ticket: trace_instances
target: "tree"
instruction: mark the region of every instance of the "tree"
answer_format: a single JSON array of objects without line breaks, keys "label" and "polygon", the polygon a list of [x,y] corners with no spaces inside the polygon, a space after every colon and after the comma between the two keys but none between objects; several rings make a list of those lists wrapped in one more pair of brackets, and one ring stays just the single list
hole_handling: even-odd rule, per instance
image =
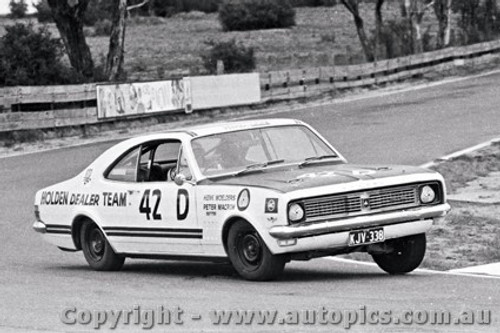
[{"label": "tree", "polygon": [[85,78],[92,79],[94,72],[94,65],[89,47],[86,42],[85,36],[83,32],[83,23],[84,15],[90,0],[47,0],[51,9],[53,18],[59,31],[71,64],[74,69]]},{"label": "tree", "polygon": [[437,47],[442,48],[449,46],[451,37],[451,24],[450,20],[451,16],[452,0],[434,0],[434,12],[438,21]]},{"label": "tree", "polygon": [[12,0],[9,2],[9,6],[10,12],[9,17],[13,18],[14,19],[23,18],[27,15],[26,14],[28,7],[26,0]]},{"label": "tree", "polygon": [[106,77],[111,81],[115,81],[121,78],[123,74],[124,54],[124,44],[126,25],[127,0],[113,0],[115,5],[115,9],[113,12],[113,16],[112,29],[110,39],[109,49],[106,63],[105,72]]},{"label": "tree", "polygon": [[46,27],[41,27],[36,31],[33,27],[32,23],[26,25],[18,23],[14,25],[5,27],[6,33],[0,39],[0,86],[29,85],[44,85],[77,82],[79,78],[63,63],[64,47],[59,37],[54,39]]},{"label": "tree", "polygon": [[358,37],[360,41],[361,45],[367,61],[371,62],[375,59],[373,51],[368,40],[368,38],[364,28],[364,22],[359,12],[359,4],[360,0],[341,0],[341,2],[353,16],[357,31]]},{"label": "tree", "polygon": [[376,47],[375,56],[377,55],[377,51],[382,41],[383,35],[382,37],[383,25],[382,7],[385,2],[385,0],[378,0],[376,1],[375,10],[375,20],[376,26],[375,31],[376,37],[375,35],[376,41]]},{"label": "tree", "polygon": [[413,53],[423,53],[423,35],[421,26],[423,18],[426,12],[433,4],[433,0],[402,0],[404,4],[406,14],[408,18],[411,25],[412,33],[412,43]]},{"label": "tree", "polygon": [[123,68],[124,62],[124,49],[127,13],[132,10],[137,9],[147,4],[150,0],[145,0],[137,4],[131,5],[127,7],[127,0],[113,0],[114,2],[113,17],[112,28],[109,47],[105,70],[105,74],[109,81],[116,81],[122,79],[124,74]]}]

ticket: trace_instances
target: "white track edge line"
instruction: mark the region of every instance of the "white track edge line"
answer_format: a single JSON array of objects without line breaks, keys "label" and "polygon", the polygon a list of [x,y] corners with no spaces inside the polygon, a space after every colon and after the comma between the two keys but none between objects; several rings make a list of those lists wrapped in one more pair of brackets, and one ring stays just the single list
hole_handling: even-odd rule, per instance
[{"label": "white track edge line", "polygon": [[[469,273],[465,273],[449,271],[439,271],[430,269],[422,268],[418,268],[413,272],[418,272],[428,274],[438,275],[461,276],[477,278],[496,279],[500,279],[500,276],[489,275],[481,274]],[[362,266],[379,267],[376,263],[367,262],[350,259],[333,257],[324,257],[323,259],[340,262],[348,264],[353,264]]]}]

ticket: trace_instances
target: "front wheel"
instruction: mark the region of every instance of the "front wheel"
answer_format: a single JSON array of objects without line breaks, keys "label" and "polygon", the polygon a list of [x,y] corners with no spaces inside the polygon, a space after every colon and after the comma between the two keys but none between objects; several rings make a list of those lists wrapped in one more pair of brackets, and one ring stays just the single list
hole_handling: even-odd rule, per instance
[{"label": "front wheel", "polygon": [[237,221],[231,227],[228,234],[227,245],[228,253],[231,263],[239,275],[248,280],[261,281],[276,279],[275,278],[282,273],[287,259],[282,255],[273,255],[269,250],[264,242],[255,229],[249,223],[242,221]]},{"label": "front wheel", "polygon": [[425,234],[419,234],[417,235],[409,236],[388,241],[387,244],[393,247],[393,252],[386,254],[375,254],[371,256],[380,268],[390,274],[404,274],[412,271],[420,265],[424,257],[426,248],[426,238]]},{"label": "front wheel", "polygon": [[117,255],[113,250],[99,227],[94,223],[88,222],[83,224],[81,232],[81,243],[84,256],[91,268],[98,271],[116,271],[121,269],[124,263],[125,257]]}]

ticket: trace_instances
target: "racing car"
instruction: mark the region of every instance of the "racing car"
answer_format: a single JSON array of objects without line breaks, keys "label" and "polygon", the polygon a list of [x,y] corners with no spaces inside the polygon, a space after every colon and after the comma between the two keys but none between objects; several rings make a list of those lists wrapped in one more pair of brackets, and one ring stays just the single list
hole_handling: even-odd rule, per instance
[{"label": "racing car", "polygon": [[343,156],[314,129],[302,121],[291,119],[266,119],[204,125],[135,137],[117,144],[106,151],[75,177],[36,192],[34,207],[36,219],[32,227],[47,241],[65,251],[82,251],[90,268],[101,271],[121,270],[126,258],[229,261],[240,276],[249,280],[271,280],[281,275],[287,262],[357,252],[368,252],[380,268],[391,274],[404,274],[416,269],[425,257],[426,233],[435,221],[444,218],[449,209],[443,177],[436,172],[411,166],[349,164]]}]

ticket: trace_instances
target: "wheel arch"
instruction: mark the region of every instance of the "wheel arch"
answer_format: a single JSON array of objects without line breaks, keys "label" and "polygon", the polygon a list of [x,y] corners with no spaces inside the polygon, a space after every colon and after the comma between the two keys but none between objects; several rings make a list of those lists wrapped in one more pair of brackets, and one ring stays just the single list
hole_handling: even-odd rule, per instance
[{"label": "wheel arch", "polygon": [[251,226],[255,228],[255,226],[247,219],[241,216],[235,215],[237,216],[232,216],[227,219],[224,223],[222,229],[221,238],[222,242],[226,255],[228,255],[227,242],[227,240],[230,228],[235,222],[239,221],[243,221],[250,224]]},{"label": "wheel arch", "polygon": [[72,239],[76,249],[78,250],[82,250],[81,237],[81,233],[82,225],[86,222],[94,223],[100,228],[104,236],[113,249],[115,250],[114,246],[110,241],[105,231],[103,230],[101,224],[97,223],[96,219],[92,217],[89,214],[81,213],[74,218],[72,222],[71,229]]}]

